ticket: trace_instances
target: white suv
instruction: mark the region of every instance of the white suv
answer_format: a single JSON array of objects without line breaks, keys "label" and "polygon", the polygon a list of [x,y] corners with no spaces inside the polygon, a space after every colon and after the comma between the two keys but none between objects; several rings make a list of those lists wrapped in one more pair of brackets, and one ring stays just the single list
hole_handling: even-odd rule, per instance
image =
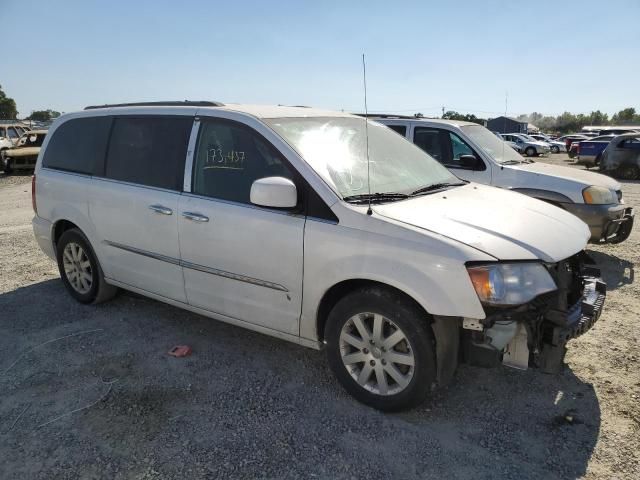
[{"label": "white suv", "polygon": [[61,117],[53,123],[38,159],[33,182],[34,232],[41,249],[57,261],[61,277],[70,294],[82,303],[97,303],[111,298],[119,287],[229,323],[318,349],[326,346],[329,364],[344,387],[359,400],[386,411],[418,405],[434,386],[450,382],[459,360],[493,367],[501,362],[518,367],[537,366],[551,372],[561,368],[567,340],[586,331],[600,315],[606,288],[582,251],[590,234],[584,223],[564,210],[519,194],[462,181],[421,150],[380,124],[342,113],[305,108],[226,105],[210,102],[174,102],[95,107]]},{"label": "white suv", "polygon": [[[572,168],[536,162],[524,158],[504,141],[500,141],[491,131],[475,123],[451,120],[388,116],[370,116],[375,120],[386,125],[417,145],[449,169],[458,177],[466,180],[503,188],[522,193],[555,205],[574,214],[587,224],[591,232],[590,242],[595,243],[605,242],[614,243],[623,242],[631,235],[634,219],[634,209],[626,206],[622,196],[621,186],[619,182],[605,175]],[[505,139],[511,139],[510,135],[502,135]]]}]

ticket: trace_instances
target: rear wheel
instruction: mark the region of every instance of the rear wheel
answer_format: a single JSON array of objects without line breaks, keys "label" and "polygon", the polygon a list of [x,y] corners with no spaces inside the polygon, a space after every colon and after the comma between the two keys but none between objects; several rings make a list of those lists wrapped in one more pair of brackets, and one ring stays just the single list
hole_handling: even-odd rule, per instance
[{"label": "rear wheel", "polygon": [[60,275],[69,293],[80,303],[100,303],[110,299],[117,293],[117,288],[106,283],[99,263],[85,235],[79,229],[70,229],[63,233],[57,243],[57,258]]},{"label": "rear wheel", "polygon": [[329,315],[326,334],[328,360],[332,370],[345,389],[358,400],[377,409],[391,411],[411,408],[423,402],[428,395],[436,377],[436,366],[432,333],[424,313],[396,293],[376,286],[355,291],[341,299],[334,307]]},{"label": "rear wheel", "polygon": [[621,179],[630,180],[640,179],[640,168],[636,165],[624,165],[619,167],[617,177]]},{"label": "rear wheel", "polygon": [[551,148],[551,152],[555,154],[559,153],[560,150],[558,146],[554,145],[552,145]]},{"label": "rear wheel", "polygon": [[601,154],[598,154],[594,161],[594,165],[595,167],[599,166],[601,159]]},{"label": "rear wheel", "polygon": [[525,154],[528,156],[535,156],[536,154],[536,149],[532,147],[527,147],[525,151]]}]

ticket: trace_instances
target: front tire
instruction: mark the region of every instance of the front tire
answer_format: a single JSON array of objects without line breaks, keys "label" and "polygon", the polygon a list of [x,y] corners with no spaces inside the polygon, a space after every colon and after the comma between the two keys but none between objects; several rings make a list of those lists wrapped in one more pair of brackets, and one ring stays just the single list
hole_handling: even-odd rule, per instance
[{"label": "front tire", "polygon": [[555,154],[559,153],[560,151],[559,147],[554,145],[552,146],[551,147],[551,152]]},{"label": "front tire", "polygon": [[0,157],[3,169],[3,170],[6,176],[11,174],[13,170],[10,163],[11,161],[10,159],[5,157],[5,153],[4,149],[1,153],[0,151]]},{"label": "front tire", "polygon": [[65,286],[71,295],[79,302],[84,304],[99,303],[109,300],[117,293],[117,288],[106,283],[101,267],[86,236],[78,229],[70,229],[63,233],[57,243],[57,258],[60,275]]},{"label": "front tire", "polygon": [[536,149],[532,147],[527,147],[525,151],[525,153],[528,157],[535,156],[536,154]]},{"label": "front tire", "polygon": [[369,287],[352,292],[336,303],[328,317],[326,338],[328,362],[333,372],[345,389],[359,401],[380,410],[395,411],[415,407],[426,399],[436,379],[436,367],[433,337],[427,318],[421,310],[394,292],[380,287]]}]

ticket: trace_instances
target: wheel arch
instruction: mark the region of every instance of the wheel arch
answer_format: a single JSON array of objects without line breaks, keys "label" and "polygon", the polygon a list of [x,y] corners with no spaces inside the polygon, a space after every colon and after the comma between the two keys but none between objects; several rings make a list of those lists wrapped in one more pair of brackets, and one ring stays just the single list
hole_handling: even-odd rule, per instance
[{"label": "wheel arch", "polygon": [[52,229],[52,241],[55,249],[57,246],[58,241],[64,232],[71,229],[79,229],[82,233],[82,229],[74,223],[68,220],[64,219],[60,219],[53,224]]},{"label": "wheel arch", "polygon": [[317,337],[320,342],[324,342],[326,325],[329,314],[334,305],[342,298],[352,292],[367,287],[379,287],[398,295],[420,312],[424,314],[425,321],[430,325],[435,343],[437,374],[437,383],[442,386],[450,383],[457,368],[459,347],[459,318],[433,315],[414,298],[399,288],[383,282],[364,278],[356,278],[341,281],[329,288],[322,297],[317,310],[316,319],[316,327]]}]

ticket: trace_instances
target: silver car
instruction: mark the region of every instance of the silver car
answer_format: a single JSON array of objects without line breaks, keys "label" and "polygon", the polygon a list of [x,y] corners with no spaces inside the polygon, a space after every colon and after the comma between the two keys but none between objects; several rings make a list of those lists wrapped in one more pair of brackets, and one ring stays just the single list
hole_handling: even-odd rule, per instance
[{"label": "silver car", "polygon": [[537,140],[525,134],[517,133],[512,133],[510,134],[502,134],[503,139],[507,141],[513,142],[519,147],[519,151],[528,156],[548,155],[550,152],[550,148],[549,144]]},{"label": "silver car", "polygon": [[533,134],[529,136],[537,140],[548,144],[552,153],[558,153],[567,151],[565,142],[554,140],[544,135],[540,134]]}]

